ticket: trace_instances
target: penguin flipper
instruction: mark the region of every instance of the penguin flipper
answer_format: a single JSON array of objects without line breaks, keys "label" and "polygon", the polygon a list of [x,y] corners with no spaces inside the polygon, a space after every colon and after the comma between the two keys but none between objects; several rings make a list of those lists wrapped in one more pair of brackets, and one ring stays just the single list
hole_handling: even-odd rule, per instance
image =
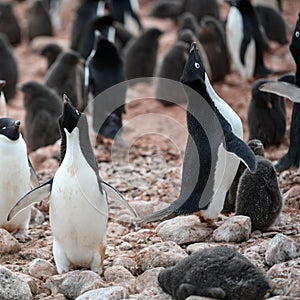
[{"label": "penguin flipper", "polygon": [[226,151],[230,152],[236,155],[246,166],[250,171],[252,173],[256,172],[257,164],[256,158],[250,147],[243,141],[231,132],[225,135],[226,147],[225,146]]},{"label": "penguin flipper", "polygon": [[139,224],[143,223],[147,223],[161,221],[167,220],[175,217],[178,216],[178,212],[177,214],[172,207],[172,205],[171,205],[166,208],[150,214],[144,216],[140,218],[137,222]]},{"label": "penguin flipper", "polygon": [[130,205],[125,198],[121,195],[119,191],[107,183],[103,181],[100,182],[101,186],[106,193],[107,193],[107,197],[120,202],[126,207],[130,210],[130,211],[137,219],[138,215],[134,209]]},{"label": "penguin flipper", "polygon": [[279,96],[287,97],[288,98],[295,103],[300,103],[300,89],[296,85],[285,82],[279,81],[281,82],[268,82],[263,84],[259,89],[260,91],[267,92],[275,94]]},{"label": "penguin flipper", "polygon": [[22,210],[26,208],[30,205],[34,203],[41,202],[44,198],[48,197],[48,196],[51,191],[52,184],[53,180],[53,178],[48,181],[42,185],[36,188],[29,192],[19,200],[18,201],[13,207],[9,213],[7,219],[7,221],[9,221],[17,214]]},{"label": "penguin flipper", "polygon": [[29,159],[28,157],[28,161],[30,169],[30,181],[31,187],[35,189],[35,188],[39,187],[39,180],[38,176],[35,171],[30,160]]}]

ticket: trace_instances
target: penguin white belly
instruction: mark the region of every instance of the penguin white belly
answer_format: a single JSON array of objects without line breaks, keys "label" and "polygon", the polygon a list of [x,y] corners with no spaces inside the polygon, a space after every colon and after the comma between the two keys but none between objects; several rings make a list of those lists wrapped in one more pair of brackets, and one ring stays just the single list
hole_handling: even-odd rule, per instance
[{"label": "penguin white belly", "polygon": [[[91,268],[95,272],[101,272],[101,268],[104,256],[106,241],[106,230],[108,215],[108,207],[105,193],[101,194],[99,189],[96,175],[92,168],[88,164],[79,147],[74,142],[72,152],[68,150],[62,163],[55,175],[52,187],[50,199],[50,222],[53,234],[53,247],[54,257],[57,267],[59,273],[70,270],[72,266],[78,266]],[[68,141],[68,148],[70,144],[72,148],[72,141]]]},{"label": "penguin white belly", "polygon": [[231,55],[233,62],[237,68],[243,80],[245,80],[247,77],[246,71],[244,66],[240,58],[240,51],[243,39],[243,19],[241,14],[237,8],[235,7],[231,7],[227,18],[226,31],[227,42],[229,51]]},{"label": "penguin white belly", "polygon": [[21,135],[17,141],[13,141],[2,135],[0,135],[0,170],[1,168],[0,177],[0,200],[0,227],[4,228],[10,232],[15,232],[18,230],[24,230],[28,228],[31,208],[29,207],[22,211],[12,220],[8,222],[7,219],[8,214],[16,202],[30,190],[30,169],[29,167],[26,149],[26,145]]}]

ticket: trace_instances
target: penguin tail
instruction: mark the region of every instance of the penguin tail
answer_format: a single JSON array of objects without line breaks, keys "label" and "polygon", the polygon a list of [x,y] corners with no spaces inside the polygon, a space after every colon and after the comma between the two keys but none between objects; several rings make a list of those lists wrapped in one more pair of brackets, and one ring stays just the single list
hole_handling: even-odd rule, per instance
[{"label": "penguin tail", "polygon": [[166,208],[158,211],[144,216],[137,220],[137,222],[138,224],[154,222],[167,220],[175,217],[178,216],[178,212],[177,214],[170,205]]}]

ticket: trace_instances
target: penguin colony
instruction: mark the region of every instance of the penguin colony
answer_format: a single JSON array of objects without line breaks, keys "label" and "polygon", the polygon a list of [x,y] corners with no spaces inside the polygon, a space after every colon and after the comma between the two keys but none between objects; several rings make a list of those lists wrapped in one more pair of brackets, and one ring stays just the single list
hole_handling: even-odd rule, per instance
[{"label": "penguin colony", "polygon": [[[265,65],[264,56],[269,40],[275,41],[279,47],[288,42],[287,28],[279,7],[264,5],[264,1],[236,0],[226,1],[230,7],[226,20],[221,20],[217,1],[184,0],[180,1],[156,1],[151,9],[150,15],[157,18],[170,18],[178,24],[176,40],[162,58],[158,58],[160,39],[164,33],[162,29],[144,27],[139,17],[138,1],[122,0],[81,0],[76,8],[70,32],[69,49],[53,42],[43,45],[38,53],[46,59],[44,83],[33,80],[20,84],[15,48],[26,38],[29,42],[44,36],[55,36],[53,3],[47,6],[45,1],[35,0],[28,3],[26,36],[21,30],[12,4],[0,2],[0,136],[1,168],[9,171],[0,175],[0,188],[4,192],[0,204],[0,226],[25,242],[28,238],[26,234],[30,218],[30,205],[50,197],[50,221],[53,237],[53,255],[58,273],[67,272],[77,267],[85,267],[101,274],[105,255],[107,226],[109,210],[108,199],[112,198],[123,203],[134,216],[139,224],[160,221],[178,216],[196,213],[203,220],[209,221],[217,218],[220,212],[247,215],[252,219],[252,230],[267,230],[278,218],[283,205],[276,172],[299,166],[299,97],[282,92],[282,85],[267,88],[271,80],[266,77],[274,72]],[[123,117],[126,112],[126,88],[141,81],[147,81],[155,75],[180,82],[184,88],[172,91],[164,91],[164,87],[154,82],[157,98],[164,106],[187,102],[186,114],[188,137],[183,163],[180,196],[164,209],[139,217],[118,191],[100,178],[97,163],[89,137],[86,107],[91,104],[92,129],[100,137],[118,141],[122,140]],[[177,299],[184,299],[190,295],[198,295],[222,299],[262,299],[269,287],[263,276],[242,256],[232,250],[220,247],[214,252],[202,251],[177,266],[159,273],[159,282],[163,289]],[[243,142],[243,128],[240,116],[215,92],[212,82],[223,81],[231,72],[238,72],[241,82],[253,81],[248,116],[249,138],[258,140]],[[179,272],[188,277],[189,272],[203,273],[210,256],[220,259],[220,264],[229,260],[240,269],[249,268],[259,284],[244,289],[223,285],[229,275],[218,268],[208,278],[218,278],[219,286],[200,286],[201,276],[188,284],[175,276]],[[61,151],[59,168],[51,179],[40,184],[26,153],[54,143],[61,138]],[[282,97],[288,97],[294,102],[290,132],[289,151],[274,165],[263,156],[263,146],[280,145],[286,133],[286,100]],[[300,86],[300,14],[290,44],[290,51],[296,64],[296,74],[281,76],[276,83],[288,82],[296,88]],[[15,97],[18,88],[24,96],[25,120],[22,133],[20,121],[11,118],[6,108]],[[116,95],[96,98],[100,94],[127,80],[129,85],[123,85]],[[245,281],[251,275],[239,273]],[[270,19],[274,21],[279,29],[275,31]],[[262,191],[257,194],[258,186]]]}]

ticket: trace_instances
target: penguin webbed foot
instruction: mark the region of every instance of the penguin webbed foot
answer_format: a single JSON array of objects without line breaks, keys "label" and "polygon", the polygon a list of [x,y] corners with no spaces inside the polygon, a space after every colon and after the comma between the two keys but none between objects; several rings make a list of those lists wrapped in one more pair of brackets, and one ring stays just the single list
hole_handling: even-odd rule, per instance
[{"label": "penguin webbed foot", "polygon": [[26,234],[24,229],[20,229],[13,234],[13,235],[19,242],[24,243],[29,241],[32,239],[29,237],[30,236]]}]

